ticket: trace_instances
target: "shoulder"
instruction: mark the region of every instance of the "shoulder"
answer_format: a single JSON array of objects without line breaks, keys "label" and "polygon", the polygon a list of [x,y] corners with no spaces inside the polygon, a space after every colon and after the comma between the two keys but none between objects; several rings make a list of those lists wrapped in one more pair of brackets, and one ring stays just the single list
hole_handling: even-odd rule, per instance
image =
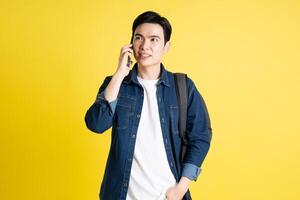
[{"label": "shoulder", "polygon": [[188,74],[184,72],[176,72],[166,71],[169,73],[169,77],[171,77],[174,81],[175,75],[176,74],[180,74],[178,75],[186,76],[186,80],[187,86],[189,91],[196,89],[196,86],[193,80],[189,75],[190,74]]}]

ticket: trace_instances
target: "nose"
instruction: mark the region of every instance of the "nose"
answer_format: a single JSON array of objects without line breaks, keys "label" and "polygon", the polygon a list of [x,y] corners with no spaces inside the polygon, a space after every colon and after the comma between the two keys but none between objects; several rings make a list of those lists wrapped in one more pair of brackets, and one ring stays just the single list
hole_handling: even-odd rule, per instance
[{"label": "nose", "polygon": [[145,39],[141,44],[141,46],[140,46],[142,50],[149,49],[149,43],[147,39]]}]

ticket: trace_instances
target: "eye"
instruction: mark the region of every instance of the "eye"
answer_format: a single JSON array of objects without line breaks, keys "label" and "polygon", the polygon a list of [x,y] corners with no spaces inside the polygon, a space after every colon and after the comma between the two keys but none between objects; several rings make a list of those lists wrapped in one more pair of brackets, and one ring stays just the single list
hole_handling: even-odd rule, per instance
[{"label": "eye", "polygon": [[151,38],[151,41],[154,42],[158,42],[158,39],[156,38]]},{"label": "eye", "polygon": [[137,36],[133,39],[138,40],[142,39],[141,38],[140,36]]}]

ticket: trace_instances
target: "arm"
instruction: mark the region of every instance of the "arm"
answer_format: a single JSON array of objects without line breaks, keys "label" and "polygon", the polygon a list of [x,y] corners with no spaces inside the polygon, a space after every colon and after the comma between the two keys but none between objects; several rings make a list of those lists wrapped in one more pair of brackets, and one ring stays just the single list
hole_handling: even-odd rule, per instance
[{"label": "arm", "polygon": [[207,109],[205,102],[192,80],[188,77],[188,103],[186,135],[187,143],[188,141],[187,149],[184,161],[182,165],[182,176],[186,177],[192,180],[196,181],[201,171],[201,166],[207,154],[209,149],[212,136],[212,132],[209,115]]},{"label": "arm", "polygon": [[196,181],[201,171],[201,167],[202,163],[206,156],[209,149],[212,135],[210,121],[207,109],[204,101],[191,79],[188,79],[188,103],[187,120],[186,135],[188,144],[186,153],[184,161],[182,165],[182,171],[180,180],[175,186],[168,188],[166,195],[167,199],[174,200],[182,199],[188,190],[191,181]]},{"label": "arm", "polygon": [[102,133],[108,129],[112,126],[113,118],[115,110],[117,103],[117,98],[120,88],[122,82],[125,76],[127,76],[130,70],[130,68],[126,66],[126,61],[127,57],[131,54],[133,50],[129,47],[133,45],[125,45],[121,50],[119,60],[119,64],[117,69],[113,76],[106,77],[99,90],[97,95],[96,100],[93,104],[88,110],[85,115],[85,122],[88,129],[94,132],[98,133]]},{"label": "arm", "polygon": [[107,86],[110,82],[112,78],[111,76],[107,77],[106,77],[99,90],[95,101],[92,105],[87,111],[85,115],[85,122],[88,129],[96,133],[102,133],[108,129],[112,126],[112,121],[115,109],[117,103],[117,99],[114,100],[109,102],[105,97],[106,95],[106,88]]}]

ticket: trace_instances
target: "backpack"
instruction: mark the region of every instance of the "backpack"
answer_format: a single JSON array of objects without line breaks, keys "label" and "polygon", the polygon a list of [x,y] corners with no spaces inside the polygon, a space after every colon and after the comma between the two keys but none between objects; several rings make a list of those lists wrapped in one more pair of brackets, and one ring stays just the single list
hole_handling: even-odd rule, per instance
[{"label": "backpack", "polygon": [[174,75],[176,90],[177,99],[179,107],[179,132],[183,143],[182,150],[181,154],[180,161],[183,162],[186,151],[187,143],[185,132],[187,116],[187,101],[188,97],[187,80],[187,75],[183,73],[174,73]]},{"label": "backpack", "polygon": [[[176,90],[177,99],[179,108],[179,130],[180,136],[182,140],[182,149],[181,153],[180,162],[183,163],[185,154],[186,152],[187,145],[186,134],[186,130],[187,110],[188,97],[187,78],[187,74],[181,73],[173,73],[174,75]],[[192,200],[190,191],[188,188],[188,190],[184,196],[184,199],[188,199]]]}]

